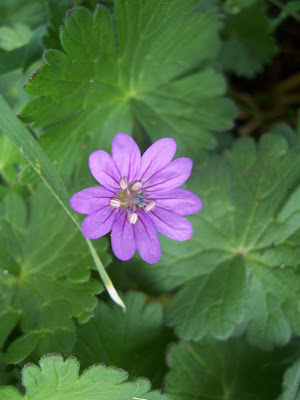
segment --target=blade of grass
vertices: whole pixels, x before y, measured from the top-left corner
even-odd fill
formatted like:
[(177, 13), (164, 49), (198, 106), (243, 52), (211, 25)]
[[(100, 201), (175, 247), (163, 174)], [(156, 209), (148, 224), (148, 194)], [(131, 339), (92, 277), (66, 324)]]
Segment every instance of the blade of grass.
[[(69, 208), (69, 202), (70, 196), (62, 180), (56, 171), (54, 167), (41, 147), (22, 123), (15, 115), (10, 107), (0, 94), (0, 130), (6, 134), (22, 155), (40, 176), (48, 188), (70, 217), (79, 229), (81, 230), (80, 224), (76, 214)], [(125, 310), (125, 305), (113, 285), (91, 241), (86, 239), (91, 254), (103, 283), (109, 294), (112, 299)]]

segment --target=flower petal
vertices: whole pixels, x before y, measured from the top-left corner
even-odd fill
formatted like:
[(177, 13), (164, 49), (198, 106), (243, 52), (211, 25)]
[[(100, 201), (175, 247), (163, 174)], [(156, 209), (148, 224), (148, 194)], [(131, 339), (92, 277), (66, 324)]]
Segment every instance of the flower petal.
[(184, 241), (190, 238), (193, 232), (193, 229), (191, 224), (187, 219), (176, 213), (171, 211), (165, 210), (159, 207), (156, 207), (148, 213), (148, 217), (153, 223), (158, 232), (174, 240), (180, 241)]
[(153, 200), (155, 201), (157, 206), (166, 210), (172, 211), (178, 214), (183, 215), (189, 215), (197, 213), (202, 207), (202, 202), (200, 198), (195, 194), (188, 190), (179, 188), (173, 190), (169, 192), (159, 192), (155, 193)]
[(167, 165), (160, 171), (153, 175), (147, 182), (143, 183), (143, 187), (149, 194), (149, 191), (153, 192), (160, 191), (169, 191), (179, 187), (181, 185), (188, 179), (191, 173), (193, 163), (190, 158), (183, 157), (172, 161)]
[(100, 150), (98, 150), (90, 154), (89, 161), (89, 167), (94, 178), (102, 185), (110, 189), (115, 190), (120, 190), (119, 182), (121, 178), (115, 163), (111, 156), (107, 152)]
[(103, 236), (111, 230), (119, 209), (114, 208), (110, 206), (104, 206), (101, 209), (89, 215), (83, 220), (82, 227), (82, 232), (84, 236), (90, 239), (95, 239)]
[(139, 180), (146, 181), (163, 168), (171, 161), (174, 156), (176, 152), (176, 142), (172, 139), (168, 138), (164, 138), (157, 141), (150, 146), (143, 155), (142, 158), (141, 167), (139, 175)]
[(111, 237), (111, 241), (112, 249), (117, 258), (123, 261), (126, 261), (133, 257), (136, 249), (134, 233), (133, 229), (133, 225), (129, 223), (128, 219), (128, 215), (126, 211), (122, 210), (116, 219), (112, 229)]
[(124, 133), (117, 133), (112, 142), (112, 156), (119, 171), (122, 178), (126, 178), (128, 181), (128, 183), (132, 183), (134, 180), (138, 171), (139, 171), (141, 162), (141, 155), (140, 150), (136, 143), (131, 136)]
[(151, 264), (156, 263), (159, 259), (161, 255), (161, 249), (159, 240), (157, 232), (153, 224), (146, 214), (140, 211), (136, 224), (133, 225), (134, 229), (135, 238), (136, 246), (143, 260)]
[(103, 187), (91, 187), (76, 193), (71, 197), (70, 202), (70, 206), (77, 212), (83, 214), (90, 214), (102, 208), (106, 205), (109, 205), (109, 199), (116, 197), (115, 193)]

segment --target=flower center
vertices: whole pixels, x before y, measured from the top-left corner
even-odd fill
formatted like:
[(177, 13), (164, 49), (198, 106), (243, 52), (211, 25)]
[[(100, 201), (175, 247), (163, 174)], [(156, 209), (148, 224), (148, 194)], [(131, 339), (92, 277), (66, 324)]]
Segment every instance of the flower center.
[(128, 185), (127, 178), (122, 178), (119, 183), (121, 189), (118, 193), (118, 198), (110, 199), (110, 205), (113, 207), (126, 209), (128, 213), (128, 219), (131, 224), (135, 224), (138, 219), (138, 215), (137, 211), (143, 209), (148, 212), (154, 208), (156, 204), (154, 201), (147, 201), (147, 197), (142, 191), (142, 182), (135, 182), (134, 184)]

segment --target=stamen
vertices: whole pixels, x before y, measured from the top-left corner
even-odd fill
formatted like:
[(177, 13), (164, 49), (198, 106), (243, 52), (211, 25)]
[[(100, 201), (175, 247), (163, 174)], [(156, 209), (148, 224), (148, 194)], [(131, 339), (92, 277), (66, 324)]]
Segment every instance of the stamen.
[(153, 201), (151, 201), (145, 208), (145, 209), (147, 212), (150, 211), (155, 207), (156, 203)]
[(142, 183), (141, 182), (137, 182), (132, 185), (132, 189), (133, 191), (137, 191), (142, 187)]
[(135, 224), (137, 222), (138, 218), (138, 214), (136, 213), (131, 213), (129, 216), (129, 221), (131, 224)]
[(119, 182), (120, 186), (122, 189), (123, 190), (124, 190), (128, 187), (128, 183), (126, 178), (122, 178)]
[(110, 200), (109, 204), (114, 207), (118, 207), (117, 208), (121, 207), (121, 203), (119, 199), (110, 199)]

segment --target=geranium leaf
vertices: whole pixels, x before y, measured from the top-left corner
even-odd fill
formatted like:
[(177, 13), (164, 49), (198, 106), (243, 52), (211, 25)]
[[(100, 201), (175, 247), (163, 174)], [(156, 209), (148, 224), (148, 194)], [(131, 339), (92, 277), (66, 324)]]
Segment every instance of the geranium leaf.
[(0, 313), (0, 324), (1, 328), (0, 335), (0, 349), (9, 334), (15, 326), (17, 323), (19, 319), (21, 314), (21, 310), (15, 310), (9, 307), (6, 307), (2, 308), (1, 306)]
[(15, 164), (20, 163), (21, 159), (20, 155), (17, 150), (10, 141), (7, 136), (0, 134), (0, 173), (7, 182), (15, 184), (19, 181), (16, 173)]
[[(166, 382), (166, 391), (173, 400), (188, 400), (192, 398), (196, 400), (226, 399), (242, 399), (273, 400), (279, 396), (281, 376), (285, 368), (299, 356), (299, 347), (292, 344), (284, 349), (279, 349), (272, 352), (264, 352), (249, 346), (242, 339), (231, 339), (227, 341), (205, 340), (198, 342), (182, 342), (171, 345), (167, 359), (170, 370), (167, 375)], [(288, 397), (281, 400), (296, 400), (296, 397)], [(292, 382), (287, 381), (288, 385)]]
[[(261, 2), (250, 7), (244, 8), (237, 14), (227, 16), (223, 32), (224, 42), (221, 52), (221, 59), (225, 69), (238, 75), (249, 78), (253, 77), (262, 69), (264, 65), (268, 63), (276, 53), (276, 46), (272, 35), (271, 22), (264, 12)], [(255, 29), (252, 28), (255, 24)]]
[[(96, 281), (90, 278), (86, 272), (82, 273), (82, 278), (71, 281), (67, 278), (73, 267), (84, 271), (93, 264), (90, 254), (79, 232), (73, 228), (73, 224), (66, 214), (47, 190), (41, 188), (32, 196), (30, 207), (27, 213), (24, 201), (17, 194), (8, 194), (0, 204), (0, 270), (2, 277), (0, 284), (0, 291), (1, 303), (15, 315), (19, 309), (23, 311), (20, 320), (20, 326), (24, 336), (21, 336), (11, 343), (6, 354), (6, 361), (10, 363), (16, 363), (29, 355), (37, 347), (38, 353), (46, 353), (55, 349), (64, 352), (70, 350), (75, 340), (75, 327), (72, 318), (76, 317), (82, 322), (87, 320), (92, 314), (97, 302), (95, 296), (101, 289), (101, 285)], [(11, 317), (7, 322), (3, 332), (7, 335), (14, 325), (15, 320)], [(104, 251), (106, 247), (105, 239), (98, 241), (99, 251)], [(30, 217), (27, 223), (28, 213)]]
[(12, 25), (18, 23), (25, 24), (31, 28), (35, 27), (42, 23), (45, 16), (45, 11), (43, 2), (39, 0), (32, 0), (28, 2), (24, 2), (21, 0), (2, 0), (0, 6), (0, 24), (2, 25), (7, 24)]
[(167, 400), (167, 396), (161, 395), (157, 392), (149, 392), (151, 386), (148, 380), (142, 378), (132, 382), (127, 382), (128, 374), (121, 369), (99, 365), (94, 365), (79, 375), (79, 363), (73, 356), (64, 361), (62, 357), (57, 354), (53, 354), (41, 358), (38, 366), (31, 364), (26, 365), (23, 369), (22, 375), (23, 375), (22, 381), (27, 393), (24, 396), (12, 387), (6, 387), (0, 388), (1, 399), (6, 400), (36, 400), (40, 399), (47, 400), (75, 400), (79, 399), (92, 400), (135, 400), (139, 399), (148, 400)]
[[(222, 76), (209, 66), (210, 60), (215, 58), (219, 47), (217, 32), (216, 14), (208, 11), (202, 13), (193, 8), (195, 2), (174, 0), (164, 3), (157, 0), (138, 1), (118, 0), (115, 5), (116, 33), (109, 13), (105, 7), (98, 7), (92, 16), (86, 8), (78, 7), (68, 13), (64, 27), (61, 31), (61, 42), (64, 52), (53, 50), (47, 52), (45, 65), (33, 74), (25, 90), (36, 97), (27, 103), (19, 113), (24, 122), (32, 123), (36, 126), (48, 128), (41, 143), (51, 158), (57, 161), (57, 167), (63, 171), (64, 161), (58, 156), (75, 143), (87, 142), (87, 132), (95, 148), (108, 148), (113, 136), (117, 131), (132, 133), (135, 119), (145, 127), (153, 140), (171, 135), (177, 140), (181, 153), (199, 155), (200, 150), (214, 147), (215, 141), (212, 133), (230, 128), (235, 111), (232, 102), (224, 98), (225, 86)], [(52, 145), (46, 140), (50, 136)], [(114, 43), (116, 34), (118, 46)]]
[(228, 337), (234, 330), (237, 324), (242, 320), (244, 312), (247, 292), (246, 287), (247, 282), (246, 269), (241, 259), (235, 259), (222, 264), (210, 274), (193, 279), (174, 299), (168, 313), (168, 321), (173, 325), (178, 325), (177, 334), (184, 337), (191, 337), (197, 341), (207, 334), (220, 339)]
[(58, 32), (64, 18), (67, 10), (71, 8), (74, 4), (74, 0), (46, 0), (47, 14), (48, 18), (47, 31), (43, 38), (43, 43), (48, 49), (53, 48), (60, 49), (61, 47)]
[[(163, 328), (163, 313), (161, 305), (156, 302), (145, 303), (145, 297), (141, 294), (133, 292), (128, 292), (122, 297), (126, 305), (126, 312), (124, 313), (119, 307), (112, 304), (108, 305), (103, 302), (99, 302), (92, 319), (87, 323), (78, 327), (77, 331), (78, 339), (72, 352), (80, 360), (83, 367), (87, 367), (89, 363), (101, 363), (117, 365), (129, 372), (131, 377), (144, 376), (150, 379), (154, 385), (160, 386), (165, 372), (164, 357), (164, 351), (167, 344), (170, 340), (170, 334), (167, 329)], [(109, 330), (104, 328), (109, 326)]]
[(300, 396), (300, 361), (297, 361), (296, 363), (285, 372), (283, 382), (283, 393), (279, 398), (278, 400), (299, 400)]
[(136, 278), (149, 290), (159, 292), (183, 286), (167, 307), (167, 321), (170, 326), (175, 326), (178, 335), (186, 339), (197, 339), (207, 334), (220, 338), (224, 338), (247, 329), (247, 337), (251, 344), (270, 349), (275, 345), (285, 345), (293, 334), (300, 334), (300, 278), (294, 268), (299, 265), (300, 209), (300, 197), (299, 182), (300, 159), (299, 148), (289, 148), (288, 143), (279, 135), (264, 135), (257, 146), (251, 139), (241, 139), (234, 144), (233, 149), (220, 156), (213, 157), (199, 169), (194, 172), (194, 184), (190, 187), (203, 199), (203, 209), (195, 216), (191, 217), (195, 233), (188, 242), (180, 244), (161, 237), (163, 253), (161, 260), (150, 269), (137, 262), (136, 266), (130, 265), (130, 274)]

